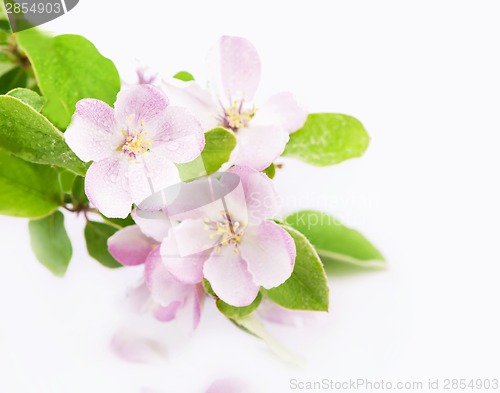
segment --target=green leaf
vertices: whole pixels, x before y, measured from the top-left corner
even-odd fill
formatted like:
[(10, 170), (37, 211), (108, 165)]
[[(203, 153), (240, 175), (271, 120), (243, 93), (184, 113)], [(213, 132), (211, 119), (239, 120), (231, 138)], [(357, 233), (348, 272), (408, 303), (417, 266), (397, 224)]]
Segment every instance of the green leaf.
[(52, 37), (46, 35), (34, 29), (30, 29), (17, 33), (17, 39), (19, 44), (25, 51), (33, 67), (42, 95), (48, 100), (42, 112), (60, 129), (65, 129), (68, 125), (75, 110), (75, 106), (78, 101), (85, 98), (97, 98), (113, 106), (120, 88), (120, 80), (118, 72), (112, 61), (101, 55), (93, 44), (82, 36), (74, 35), (63, 35)]
[(185, 181), (214, 173), (218, 171), (222, 165), (228, 161), (231, 153), (236, 145), (236, 138), (232, 132), (223, 128), (216, 128), (205, 133), (205, 146), (200, 156), (196, 159), (188, 163), (177, 165), (182, 180)]
[(10, 35), (12, 33), (9, 21), (8, 22), (7, 16), (3, 9), (2, 10), (2, 5), (0, 5), (0, 30)]
[(270, 166), (263, 170), (263, 174), (264, 173), (271, 179), (273, 179), (275, 177), (276, 171), (276, 167), (274, 163), (273, 162)]
[(296, 158), (317, 166), (325, 166), (337, 164), (348, 159), (359, 157), (364, 153), (369, 143), (369, 137), (361, 123), (353, 117), (341, 114), (322, 113), (318, 114), (310, 114), (303, 128), (291, 134), (290, 138), (283, 155)]
[(111, 256), (108, 250), (107, 239), (119, 230), (113, 226), (103, 223), (91, 221), (88, 221), (84, 231), (88, 252), (90, 256), (106, 267), (111, 268), (118, 268), (123, 266)]
[(237, 319), (245, 317), (249, 315), (257, 309), (261, 302), (263, 297), (259, 292), (256, 298), (249, 306), (241, 307), (235, 307), (230, 305), (219, 299), (216, 301), (216, 305), (220, 312), (230, 319)]
[(266, 331), (260, 320), (254, 315), (248, 315), (244, 317), (235, 319), (229, 319), (232, 323), (244, 331), (260, 339), (268, 346), (269, 350), (275, 354), (278, 358), (295, 366), (303, 367), (304, 363), (303, 359), (291, 352)]
[(29, 230), (31, 242), (31, 246), (38, 260), (56, 276), (63, 276), (68, 268), (72, 255), (72, 246), (64, 225), (64, 216), (61, 212), (57, 211), (52, 214), (44, 218), (36, 220), (29, 221)]
[(59, 173), (59, 181), (63, 192), (69, 194), (71, 193), (73, 188), (73, 184), (77, 175), (74, 173), (70, 171), (66, 170), (61, 170)]
[(0, 96), (0, 147), (27, 161), (40, 164), (56, 165), (70, 170), (80, 175), (85, 175), (87, 166), (74, 154), (66, 143), (62, 133), (58, 130), (42, 115), (30, 106), (14, 97), (8, 96)]
[(207, 294), (213, 297), (217, 297), (216, 293), (214, 292), (212, 287), (210, 283), (207, 279), (203, 278), (202, 284), (204, 289)]
[(25, 161), (1, 149), (0, 150), (0, 214), (19, 217), (36, 218), (45, 216), (51, 213), (60, 206), (62, 198), (58, 177), (58, 171), (52, 167), (33, 164)]
[(74, 202), (81, 205), (88, 205), (89, 203), (88, 199), (85, 193), (85, 178), (83, 177), (77, 176), (74, 182), (72, 187), (72, 191), (71, 191)]
[(194, 81), (194, 76), (190, 73), (186, 71), (181, 71), (179, 72), (172, 77), (175, 78), (179, 80), (187, 82), (190, 81)]
[(275, 288), (264, 290), (264, 295), (274, 302), (288, 309), (301, 310), (328, 311), (329, 299), (329, 291), (327, 278), (320, 259), (314, 248), (304, 235), (296, 230), (286, 225), (281, 225), (293, 238), (296, 246), (297, 254), (295, 262), (294, 270), (290, 278), (283, 284)]
[(285, 218), (286, 223), (304, 234), (314, 246), (319, 255), (324, 263), (345, 263), (357, 266), (369, 268), (386, 268), (386, 263), (384, 257), (362, 234), (355, 230), (342, 225), (338, 220), (327, 214), (321, 212), (305, 210), (290, 215)]
[(31, 90), (23, 88), (17, 88), (8, 92), (7, 95), (14, 97), (20, 100), (30, 106), (34, 109), (39, 112), (41, 111), (46, 102), (45, 98), (39, 95), (35, 92)]
[(26, 73), (24, 69), (18, 66), (14, 67), (0, 76), (0, 94), (5, 94), (11, 90), (18, 87), (26, 87), (28, 82), (28, 78)]

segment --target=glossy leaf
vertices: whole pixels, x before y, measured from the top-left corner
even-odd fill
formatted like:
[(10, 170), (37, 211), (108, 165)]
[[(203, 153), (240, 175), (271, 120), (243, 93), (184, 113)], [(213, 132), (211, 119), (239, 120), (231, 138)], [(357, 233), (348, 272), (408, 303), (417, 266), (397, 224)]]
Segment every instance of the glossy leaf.
[(348, 159), (359, 157), (364, 153), (369, 143), (369, 137), (361, 123), (353, 117), (341, 114), (323, 113), (309, 115), (305, 124), (301, 129), (291, 134), (290, 138), (283, 155), (296, 158), (317, 166), (325, 166), (337, 164)]
[(90, 256), (106, 267), (111, 268), (118, 268), (124, 266), (114, 259), (109, 252), (107, 242), (112, 235), (117, 232), (117, 228), (108, 224), (99, 222), (88, 221), (85, 227), (84, 233), (88, 252)]
[(74, 35), (63, 35), (51, 37), (34, 29), (31, 29), (17, 33), (17, 39), (19, 44), (25, 51), (33, 67), (37, 81), (43, 96), (48, 100), (42, 112), (58, 127), (63, 130), (67, 127), (75, 110), (76, 103), (83, 98), (97, 98), (113, 106), (120, 87), (120, 79), (117, 70), (112, 61), (101, 55), (94, 45), (82, 36)]
[(236, 138), (232, 132), (223, 128), (216, 128), (205, 133), (205, 141), (206, 141), (204, 149), (198, 158), (188, 163), (177, 165), (182, 180), (184, 181), (193, 179), (202, 176), (211, 174), (217, 172), (221, 167), (225, 163), (229, 160), (232, 151), (236, 145)]
[(68, 268), (72, 255), (72, 246), (64, 225), (64, 216), (61, 212), (57, 211), (52, 214), (41, 219), (29, 221), (29, 229), (31, 242), (31, 246), (38, 260), (48, 269), (57, 276), (63, 276)]
[(41, 111), (46, 102), (44, 98), (35, 92), (31, 90), (23, 88), (15, 88), (7, 93), (7, 95), (14, 97), (20, 100), (34, 109), (39, 112)]
[(54, 165), (68, 169), (80, 175), (85, 175), (87, 166), (74, 154), (66, 143), (62, 133), (58, 130), (42, 115), (30, 106), (15, 97), (9, 96), (0, 96), (0, 147), (23, 159), (34, 163)]
[(286, 223), (304, 234), (314, 246), (325, 265), (333, 263), (344, 263), (367, 268), (383, 268), (387, 266), (383, 256), (372, 243), (365, 238), (360, 232), (342, 225), (337, 219), (325, 213), (314, 211), (301, 211), (285, 217)]
[(61, 205), (62, 198), (57, 169), (48, 166), (32, 164), (10, 154), (10, 153), (0, 149), (0, 214), (19, 217), (36, 218), (45, 216), (51, 213)]
[(249, 306), (243, 307), (235, 307), (230, 305), (219, 299), (216, 301), (216, 305), (220, 312), (227, 317), (232, 319), (236, 319), (245, 317), (249, 315), (257, 309), (260, 304), (262, 300), (262, 295), (263, 294), (259, 293), (255, 300)]

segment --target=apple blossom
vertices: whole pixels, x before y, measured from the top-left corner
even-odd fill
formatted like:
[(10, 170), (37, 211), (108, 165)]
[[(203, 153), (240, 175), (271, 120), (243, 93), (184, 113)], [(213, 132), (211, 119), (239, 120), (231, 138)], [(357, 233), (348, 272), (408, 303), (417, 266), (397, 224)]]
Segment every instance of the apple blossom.
[[(198, 284), (204, 277), (208, 280), (217, 296), (228, 304), (238, 307), (250, 305), (258, 294), (260, 287), (271, 288), (278, 286), (289, 278), (293, 270), (296, 254), (295, 243), (289, 234), (275, 222), (269, 221), (277, 212), (276, 196), (271, 180), (265, 175), (251, 168), (237, 166), (230, 169), (224, 176), (235, 176), (239, 178), (243, 192), (238, 192), (238, 188), (223, 198), (224, 209), (217, 203), (210, 203), (186, 213), (169, 216), (172, 220), (176, 219), (181, 222), (174, 226), (162, 243), (161, 253), (165, 267), (177, 280), (186, 284)], [(172, 212), (172, 206), (167, 206), (163, 211)], [(187, 198), (181, 197), (181, 202)]]
[(85, 190), (90, 202), (94, 205), (106, 216), (124, 218), (130, 213), (132, 203), (138, 203), (151, 194), (151, 189), (158, 190), (178, 181), (178, 172), (175, 163), (184, 163), (192, 160), (200, 154), (204, 146), (204, 136), (199, 122), (186, 109), (169, 105), (169, 100), (160, 89), (151, 85), (142, 85), (122, 90), (118, 95), (114, 110), (105, 103), (95, 99), (85, 99), (78, 102), (72, 121), (65, 134), (66, 142), (81, 160), (93, 162), (88, 170), (85, 180)]
[(289, 139), (289, 134), (301, 128), (307, 117), (307, 113), (296, 101), (291, 93), (284, 92), (273, 95), (262, 107), (257, 105), (253, 99), (259, 83), (261, 71), (261, 63), (256, 49), (248, 40), (238, 37), (223, 36), (209, 55), (209, 67), (212, 73), (209, 83), (210, 90), (203, 89), (195, 82), (188, 82), (185, 87), (179, 87), (172, 83), (165, 83), (164, 87), (175, 104), (187, 107), (199, 118), (205, 131), (221, 125), (235, 133), (238, 143), (230, 158), (231, 164), (251, 167), (262, 171), (282, 154)]
[(108, 239), (108, 248), (111, 255), (125, 266), (132, 266), (144, 264), (145, 268), (143, 284), (134, 289), (131, 296), (135, 304), (135, 308), (141, 311), (147, 310), (152, 312), (156, 319), (165, 322), (173, 320), (182, 309), (192, 309), (193, 329), (199, 324), (201, 308), (205, 297), (202, 284), (188, 284), (180, 282), (170, 273), (162, 262), (159, 252), (159, 240), (165, 237), (171, 227), (168, 221), (149, 212), (149, 216), (139, 215), (134, 211), (132, 215), (139, 225), (128, 226), (120, 230)]

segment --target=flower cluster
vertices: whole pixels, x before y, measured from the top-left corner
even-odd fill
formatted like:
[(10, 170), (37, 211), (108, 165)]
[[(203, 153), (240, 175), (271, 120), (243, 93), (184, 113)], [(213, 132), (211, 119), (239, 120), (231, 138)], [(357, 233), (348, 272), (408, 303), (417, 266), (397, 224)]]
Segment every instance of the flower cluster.
[[(292, 274), (296, 256), (295, 242), (289, 233), (274, 221), (279, 203), (271, 179), (259, 171), (269, 166), (283, 152), (290, 133), (302, 127), (307, 115), (289, 93), (276, 94), (262, 109), (251, 102), (260, 78), (260, 60), (254, 47), (244, 38), (222, 37), (211, 53), (215, 72), (210, 91), (201, 89), (194, 81), (181, 88), (165, 83), (163, 89), (147, 84), (131, 87), (119, 93), (114, 110), (100, 100), (86, 99), (79, 102), (71, 124), (66, 133), (66, 142), (83, 161), (93, 161), (86, 175), (85, 189), (90, 202), (106, 216), (124, 218), (129, 214), (133, 204), (138, 206), (151, 195), (180, 182), (175, 164), (190, 162), (202, 153), (204, 145), (204, 132), (218, 126), (230, 130), (237, 137), (237, 146), (226, 165), (231, 168), (222, 176), (234, 175), (237, 185), (234, 191), (223, 196), (224, 206), (213, 200), (177, 218), (167, 214), (165, 205), (154, 211), (136, 209), (131, 213), (136, 225), (125, 227), (108, 240), (109, 251), (114, 258), (125, 266), (144, 264), (144, 286), (150, 291), (151, 309), (155, 317), (162, 321), (171, 321), (181, 309), (189, 308), (193, 315), (193, 325), (197, 326), (204, 297), (204, 283), (209, 286), (217, 298), (234, 307), (247, 307), (255, 301), (261, 288), (270, 289), (284, 283)], [(208, 199), (212, 188), (194, 189), (192, 184), (183, 199), (199, 199), (203, 193)], [(177, 106), (169, 105), (171, 99)]]
[[(50, 36), (34, 28), (14, 34), (0, 14), (0, 47), (0, 175), (2, 186), (0, 215), (28, 218), (31, 245), (37, 259), (54, 274), (62, 277), (69, 268), (72, 257), (72, 244), (65, 227), (65, 215), (82, 214), (85, 219), (85, 241), (89, 255), (105, 267), (142, 266), (141, 284), (130, 293), (137, 310), (151, 312), (158, 321), (170, 321), (185, 313), (197, 327), (204, 302), (211, 299), (222, 314), (244, 330), (261, 338), (273, 348), (259, 318), (298, 326), (308, 320), (311, 312), (329, 310), (329, 288), (324, 263), (336, 268), (337, 263), (369, 268), (386, 266), (382, 254), (358, 232), (339, 223), (334, 217), (322, 212), (305, 210), (278, 217), (280, 205), (272, 180), (285, 162), (278, 161), (282, 156), (318, 166), (330, 166), (362, 155), (370, 142), (362, 123), (352, 116), (335, 113), (307, 113), (290, 92), (280, 92), (261, 102), (257, 95), (262, 66), (255, 47), (245, 38), (222, 36), (209, 53), (207, 66), (208, 82), (202, 85), (184, 70), (169, 79), (142, 69), (137, 70), (137, 84), (123, 84), (115, 64), (86, 39), (77, 35)], [(118, 350), (129, 354), (127, 345), (116, 339)]]

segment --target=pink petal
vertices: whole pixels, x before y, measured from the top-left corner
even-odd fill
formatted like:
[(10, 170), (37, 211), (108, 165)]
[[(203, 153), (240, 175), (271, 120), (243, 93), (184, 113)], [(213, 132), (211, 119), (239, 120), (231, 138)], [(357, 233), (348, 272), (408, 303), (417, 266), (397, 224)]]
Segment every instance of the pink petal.
[(206, 250), (210, 250), (217, 244), (218, 238), (216, 237), (211, 237), (212, 231), (209, 230), (204, 223), (201, 216), (200, 219), (187, 219), (177, 225), (174, 225), (167, 239), (169, 243), (163, 242), (162, 247), (162, 255), (178, 255), (182, 257), (194, 256)]
[(247, 385), (242, 381), (238, 379), (225, 379), (223, 380), (219, 380), (214, 382), (206, 392), (207, 393), (248, 393)]
[(163, 211), (149, 211), (137, 209), (132, 210), (132, 217), (141, 230), (143, 234), (161, 243), (168, 233), (171, 227), (170, 221)]
[(320, 319), (326, 315), (319, 315), (327, 313), (319, 313), (315, 311), (290, 310), (280, 306), (264, 298), (262, 302), (259, 306), (258, 313), (260, 317), (274, 323), (288, 326), (303, 327), (312, 325), (320, 320)]
[(293, 270), (296, 254), (296, 248), (292, 237), (282, 228), (274, 222), (264, 221), (257, 226), (249, 226), (246, 228), (240, 244), (241, 257), (247, 262), (248, 271), (252, 274), (254, 283), (267, 289), (275, 287), (281, 284), (289, 278)]
[(123, 90), (118, 94), (115, 106), (115, 118), (120, 128), (127, 126), (135, 127), (142, 122), (146, 125), (157, 118), (167, 107), (169, 103), (168, 99), (160, 89), (152, 85), (141, 85), (128, 88)]
[(236, 307), (248, 306), (253, 302), (259, 292), (259, 288), (252, 280), (252, 276), (248, 271), (245, 261), (239, 255), (234, 252), (235, 248), (232, 246), (223, 246), (219, 252), (214, 251), (204, 265), (204, 276), (210, 283), (215, 293), (225, 302)]
[(103, 102), (95, 99), (85, 99), (80, 101), (76, 105), (76, 110), (71, 123), (64, 135), (67, 143), (80, 159), (86, 162), (93, 160), (100, 160), (111, 156), (123, 141), (123, 137), (120, 132), (115, 123), (114, 114), (113, 109)]
[(150, 291), (144, 281), (140, 285), (133, 287), (128, 290), (127, 297), (128, 302), (130, 306), (131, 310), (137, 313), (144, 313), (148, 311), (151, 303)]
[(200, 123), (187, 109), (179, 107), (171, 106), (166, 109), (156, 121), (151, 123), (151, 127), (156, 131), (149, 131), (149, 134), (153, 136), (153, 145), (152, 150), (164, 155), (170, 160), (176, 163), (183, 163), (191, 161), (200, 155), (205, 145), (205, 139), (203, 130)]
[(219, 39), (218, 45), (209, 53), (209, 66), (212, 70), (213, 75), (211, 82), (218, 93), (229, 101), (244, 99), (248, 102), (252, 100), (259, 83), (261, 71), (261, 66), (259, 57), (256, 48), (246, 39), (239, 37), (234, 37), (224, 36)]
[(126, 175), (128, 168), (128, 162), (119, 158), (121, 157), (117, 153), (114, 157), (94, 162), (87, 172), (85, 180), (85, 192), (91, 203), (103, 214), (108, 217), (122, 218), (126, 218), (131, 211), (132, 199), (130, 195), (129, 188), (128, 179)]
[(219, 121), (217, 119), (217, 115), (220, 111), (220, 107), (208, 90), (203, 89), (195, 82), (182, 82), (183, 86), (179, 87), (172, 83), (167, 83), (165, 82), (162, 87), (171, 101), (171, 104), (177, 106), (187, 108), (200, 122), (203, 130), (207, 131), (214, 128), (219, 125)]
[(252, 125), (274, 125), (287, 132), (290, 133), (297, 131), (303, 126), (307, 118), (308, 114), (306, 110), (298, 104), (292, 93), (286, 92), (282, 92), (272, 96), (264, 106), (257, 111), (255, 116), (252, 120)]
[(144, 263), (147, 257), (157, 243), (152, 239), (145, 236), (137, 225), (126, 227), (120, 230), (108, 239), (108, 250), (113, 257), (122, 264), (126, 266), (132, 266), (142, 264)]
[(184, 303), (186, 298), (190, 292), (192, 286), (183, 284), (175, 279), (163, 263), (160, 253), (160, 248), (158, 247), (149, 254), (145, 264), (145, 278), (146, 284), (150, 290), (153, 300), (164, 307), (168, 307), (171, 303), (178, 302)]
[[(163, 262), (169, 271), (179, 282), (187, 284), (195, 284), (201, 282), (203, 275), (203, 265), (210, 253), (203, 252), (186, 256), (180, 256), (179, 254), (176, 237), (172, 234), (162, 242), (160, 250)], [(179, 226), (183, 225), (186, 222), (182, 222)]]
[(165, 347), (161, 342), (153, 340), (146, 335), (142, 335), (121, 328), (113, 337), (110, 344), (112, 352), (117, 356), (129, 362), (148, 363), (155, 359), (164, 358), (166, 355)]
[(251, 126), (247, 128), (243, 128), (239, 129), (236, 135), (238, 141), (237, 146), (232, 152), (230, 162), (236, 165), (248, 166), (258, 170), (262, 170), (266, 168), (278, 158), (282, 154), (289, 139), (289, 134), (285, 131), (275, 126)]
[(175, 319), (180, 308), (182, 307), (183, 303), (179, 301), (175, 301), (166, 306), (167, 307), (158, 306), (154, 309), (153, 314), (155, 318), (159, 321), (164, 322), (169, 322)]
[(201, 310), (203, 306), (206, 296), (203, 286), (203, 285), (199, 284), (195, 286), (195, 288), (193, 298), (193, 329), (196, 329), (198, 327), (201, 317)]
[(131, 198), (134, 203), (139, 204), (144, 200), (155, 192), (161, 190), (179, 182), (180, 180), (177, 168), (169, 159), (157, 152), (150, 151), (143, 156), (141, 160), (130, 161), (128, 169), (128, 174)]
[(257, 223), (263, 220), (274, 217), (278, 212), (280, 200), (274, 188), (273, 182), (264, 174), (250, 167), (234, 166), (228, 172), (233, 173), (239, 176), (241, 183), (243, 187), (248, 215), (248, 219), (250, 223)]

